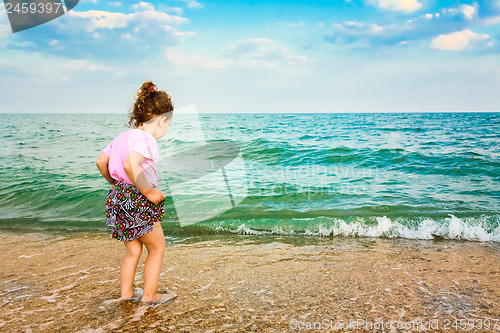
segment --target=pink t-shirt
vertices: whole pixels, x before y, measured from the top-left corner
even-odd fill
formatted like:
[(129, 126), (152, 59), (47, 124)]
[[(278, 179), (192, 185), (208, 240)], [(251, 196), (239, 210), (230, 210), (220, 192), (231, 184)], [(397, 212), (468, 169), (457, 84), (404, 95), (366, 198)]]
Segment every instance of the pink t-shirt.
[(131, 150), (138, 152), (147, 159), (140, 165), (146, 178), (152, 187), (157, 187), (157, 177), (156, 164), (158, 160), (157, 141), (151, 134), (144, 130), (136, 128), (133, 128), (121, 133), (106, 146), (103, 151), (109, 158), (108, 168), (110, 174), (113, 179), (122, 181), (129, 184), (133, 184), (128, 177), (123, 167), (125, 159)]

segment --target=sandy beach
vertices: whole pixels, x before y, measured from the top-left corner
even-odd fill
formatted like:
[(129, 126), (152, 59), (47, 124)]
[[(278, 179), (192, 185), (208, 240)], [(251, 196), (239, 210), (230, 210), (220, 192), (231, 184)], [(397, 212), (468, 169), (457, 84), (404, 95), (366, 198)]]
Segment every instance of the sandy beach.
[[(158, 306), (146, 306), (134, 301), (119, 301), (119, 265), (123, 252), (123, 244), (103, 232), (45, 233), (15, 233), (11, 231), (0, 231), (0, 246), (3, 268), (0, 272), (1, 296), (0, 330), (5, 332), (214, 332), (373, 331), (387, 332), (428, 331), (458, 331), (481, 332), (500, 331), (500, 244), (464, 241), (363, 238), (258, 237), (242, 235), (206, 236), (201, 240), (167, 245), (158, 291), (170, 288), (180, 296), (172, 302)], [(135, 282), (136, 289), (142, 288), (142, 272), (147, 253), (144, 247)]]

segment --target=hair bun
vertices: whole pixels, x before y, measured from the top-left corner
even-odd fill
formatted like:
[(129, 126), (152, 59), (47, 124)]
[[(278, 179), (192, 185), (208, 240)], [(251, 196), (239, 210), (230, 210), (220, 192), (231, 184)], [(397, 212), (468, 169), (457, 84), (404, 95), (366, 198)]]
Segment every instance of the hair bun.
[(170, 96), (164, 90), (158, 90), (158, 86), (151, 81), (145, 81), (136, 94), (135, 99), (136, 99), (132, 109), (130, 111), (130, 117), (129, 125), (134, 124), (135, 127), (155, 116), (173, 110), (173, 104)]

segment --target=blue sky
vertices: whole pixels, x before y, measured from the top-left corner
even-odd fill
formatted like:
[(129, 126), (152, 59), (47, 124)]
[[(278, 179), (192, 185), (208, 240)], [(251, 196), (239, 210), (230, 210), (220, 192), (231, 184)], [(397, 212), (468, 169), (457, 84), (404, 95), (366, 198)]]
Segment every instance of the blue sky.
[(500, 111), (498, 95), (500, 88), (500, 0), (463, 1), (405, 0), (274, 1), (210, 1), (180, 0), (148, 2), (85, 0), (65, 15), (43, 25), (12, 34), (4, 6), (0, 4), (0, 65), (2, 112), (126, 112), (133, 101), (132, 96), (144, 80), (152, 80), (171, 95), (176, 107), (195, 104), (200, 112), (407, 112), (430, 111)]

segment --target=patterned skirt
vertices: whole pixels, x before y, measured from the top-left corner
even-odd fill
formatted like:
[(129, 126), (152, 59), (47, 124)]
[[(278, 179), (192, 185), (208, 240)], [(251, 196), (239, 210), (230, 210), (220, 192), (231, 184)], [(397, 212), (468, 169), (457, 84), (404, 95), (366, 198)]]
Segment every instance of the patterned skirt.
[(154, 223), (162, 221), (164, 217), (164, 199), (157, 205), (148, 200), (135, 186), (121, 181), (116, 181), (114, 189), (109, 190), (106, 201), (106, 217), (105, 224), (112, 227), (112, 238), (122, 241), (132, 241), (154, 229)]

